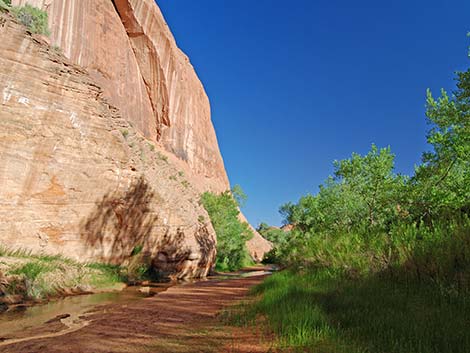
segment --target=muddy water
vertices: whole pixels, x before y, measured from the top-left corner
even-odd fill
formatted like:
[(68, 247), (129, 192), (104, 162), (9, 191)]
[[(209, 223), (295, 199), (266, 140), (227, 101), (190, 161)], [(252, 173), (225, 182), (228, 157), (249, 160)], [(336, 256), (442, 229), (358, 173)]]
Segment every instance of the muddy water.
[[(79, 330), (91, 323), (86, 319), (89, 315), (100, 311), (100, 307), (109, 304), (118, 304), (125, 305), (162, 292), (175, 285), (183, 285), (197, 281), (215, 281), (235, 279), (270, 274), (270, 270), (248, 269), (247, 270), (228, 274), (221, 274), (203, 279), (180, 283), (152, 283), (144, 287), (129, 287), (119, 292), (100, 293), (62, 298), (45, 304), (26, 307), (17, 307), (0, 314), (0, 347), (14, 343), (22, 342), (40, 338), (55, 337)], [(36, 329), (58, 324), (60, 328), (55, 327), (53, 331), (36, 330)]]
[(63, 324), (65, 333), (71, 332), (71, 330), (79, 329), (87, 324), (86, 317), (88, 313), (93, 312), (100, 306), (110, 304), (127, 304), (142, 299), (146, 297), (155, 295), (169, 288), (172, 284), (168, 283), (162, 284), (152, 284), (147, 287), (130, 287), (118, 292), (99, 293), (62, 298), (44, 304), (25, 307), (14, 307), (0, 315), (0, 342), (5, 343), (14, 337), (21, 336), (22, 332), (28, 331), (45, 324), (49, 322), (59, 322)]

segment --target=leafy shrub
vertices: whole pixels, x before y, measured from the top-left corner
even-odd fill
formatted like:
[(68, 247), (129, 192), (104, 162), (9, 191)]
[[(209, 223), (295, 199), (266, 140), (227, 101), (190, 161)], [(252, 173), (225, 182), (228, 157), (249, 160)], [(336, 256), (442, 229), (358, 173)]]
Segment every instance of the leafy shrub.
[(141, 246), (137, 246), (132, 250), (132, 255), (127, 266), (124, 271), (124, 275), (126, 279), (126, 282), (133, 284), (134, 283), (138, 283), (144, 280), (155, 279), (151, 262), (151, 259), (148, 253), (142, 252), (143, 248)]
[(10, 0), (0, 0), (0, 11), (8, 11), (11, 4)]
[(167, 163), (168, 163), (168, 157), (165, 155), (159, 152), (157, 152), (157, 158)]
[(244, 266), (249, 260), (249, 256), (246, 247), (246, 241), (252, 238), (253, 235), (247, 223), (239, 221), (239, 213), (238, 204), (231, 191), (228, 191), (217, 195), (207, 192), (202, 195), (201, 202), (208, 213), (217, 236), (217, 249), (216, 268), (223, 271), (228, 270), (236, 270)]
[(257, 229), (258, 233), (273, 244), (273, 248), (269, 252), (264, 255), (263, 260), (264, 263), (269, 264), (279, 263), (282, 262), (282, 255), (281, 250), (288, 241), (290, 236), (290, 232), (279, 228), (270, 226), (263, 222), (259, 224)]
[(131, 253), (131, 256), (135, 256), (141, 253), (143, 249), (143, 246), (141, 245), (136, 245), (133, 249)]
[(282, 230), (282, 229), (276, 227), (272, 227), (270, 226), (265, 223), (261, 223), (258, 227), (257, 229), (258, 233), (271, 242), (276, 246), (280, 245), (286, 242), (290, 234), (290, 232)]
[(48, 26), (48, 16), (47, 12), (39, 9), (28, 4), (24, 6), (20, 7), (12, 7), (11, 11), (19, 21), (29, 29), (32, 33), (39, 34), (49, 35), (50, 33)]

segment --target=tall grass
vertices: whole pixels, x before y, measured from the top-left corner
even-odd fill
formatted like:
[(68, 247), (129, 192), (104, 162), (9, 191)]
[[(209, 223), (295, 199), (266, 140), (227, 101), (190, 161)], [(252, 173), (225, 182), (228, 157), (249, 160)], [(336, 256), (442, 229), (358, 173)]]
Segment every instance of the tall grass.
[(12, 257), (16, 258), (27, 259), (34, 259), (43, 262), (62, 262), (71, 265), (82, 265), (77, 262), (60, 254), (42, 254), (34, 253), (31, 249), (17, 248), (10, 248), (0, 245), (0, 256)]
[(410, 277), (420, 281), (431, 282), (445, 286), (450, 286), (460, 291), (470, 290), (470, 219), (465, 216), (456, 219), (436, 221), (429, 225), (421, 225), (403, 223), (391, 226), (388, 232), (382, 231), (358, 231), (330, 233), (325, 232), (316, 234), (297, 234), (297, 239), (293, 239), (283, 248), (277, 250), (280, 254), (279, 258), (286, 266), (312, 268), (330, 268), (348, 273), (351, 277), (369, 275), (377, 273), (385, 273), (392, 277)]
[(86, 265), (86, 268), (90, 269), (95, 271), (91, 275), (90, 284), (96, 287), (101, 287), (119, 283), (124, 283), (128, 281), (123, 273), (121, 266), (108, 264), (100, 263), (90, 263)]
[(50, 272), (54, 269), (51, 265), (41, 261), (32, 261), (34, 262), (29, 262), (9, 272), (10, 274), (15, 275), (21, 275), (25, 277), (29, 281), (34, 281), (40, 274)]
[(10, 249), (0, 246), (0, 257), (4, 258), (2, 265), (2, 269), (6, 278), (5, 294), (20, 295), (27, 299), (40, 299), (64, 293), (102, 288), (111, 288), (125, 280), (122, 269), (118, 266), (103, 264), (82, 264), (61, 255), (33, 254), (32, 252), (22, 249)]
[(33, 256), (31, 251), (25, 249), (19, 248), (10, 248), (0, 245), (0, 256), (4, 256), (19, 257), (23, 258), (25, 257), (29, 257)]
[(258, 300), (232, 309), (229, 315), (230, 323), (249, 326), (256, 324), (262, 316), (266, 325), (277, 337), (277, 347), (282, 351), (288, 350), (321, 353), (339, 352), (350, 353), (462, 353), (470, 351), (470, 334), (468, 330), (470, 313), (470, 298), (441, 291), (438, 286), (414, 281), (395, 281), (379, 276), (368, 276), (353, 280), (337, 271), (325, 270), (316, 270), (304, 272), (285, 271), (275, 274), (253, 290), (252, 294), (257, 296)]
[(470, 353), (470, 238), (470, 220), (465, 214), (432, 220), (426, 224), (403, 222), (389, 225), (388, 229), (354, 229), (350, 231), (322, 232), (314, 234), (295, 232), (292, 239), (278, 250), (277, 256), (294, 270), (274, 275), (254, 290), (253, 294), (259, 297), (253, 304), (243, 305), (232, 313), (231, 317), (234, 322), (247, 325), (254, 324), (260, 316), (265, 318), (267, 326), (276, 335), (279, 348), (322, 353), (334, 352), (407, 353)]

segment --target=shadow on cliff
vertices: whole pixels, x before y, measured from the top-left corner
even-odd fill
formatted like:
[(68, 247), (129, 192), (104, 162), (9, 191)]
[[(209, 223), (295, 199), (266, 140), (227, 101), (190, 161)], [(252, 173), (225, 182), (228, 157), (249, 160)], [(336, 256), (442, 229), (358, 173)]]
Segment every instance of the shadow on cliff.
[[(176, 273), (181, 277), (202, 275), (203, 270), (212, 264), (215, 256), (215, 241), (205, 226), (199, 225), (194, 230), (194, 224), (190, 225), (172, 226), (173, 230), (162, 222), (153, 208), (163, 201), (152, 189), (143, 176), (134, 181), (126, 191), (116, 191), (105, 194), (96, 204), (94, 209), (80, 227), (80, 233), (93, 257), (105, 262), (116, 264), (121, 264), (132, 256), (136, 249), (142, 249), (147, 262), (164, 277)], [(199, 254), (194, 254), (188, 244), (188, 239), (193, 234), (199, 249)]]

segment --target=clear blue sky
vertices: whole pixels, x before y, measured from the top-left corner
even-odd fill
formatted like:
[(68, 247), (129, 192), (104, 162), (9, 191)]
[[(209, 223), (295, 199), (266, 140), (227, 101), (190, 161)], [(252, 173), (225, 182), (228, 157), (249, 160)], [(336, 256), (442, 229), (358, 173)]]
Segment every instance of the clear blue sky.
[(179, 45), (188, 55), (205, 87), (211, 102), (213, 120), (231, 184), (240, 184), (249, 197), (244, 212), (254, 226), (263, 221), (273, 224), (280, 224), (279, 206), (288, 201), (295, 201), (307, 192), (315, 193), (318, 187), (333, 170), (331, 161), (349, 157), (351, 152), (366, 153), (373, 142), (382, 147), (390, 145), (396, 156), (396, 172), (411, 174), (426, 147), (425, 135), (427, 128), (424, 114), (425, 92), (428, 86), (437, 94), (441, 87), (454, 89), (454, 71), (467, 69), (470, 63), (466, 55), (469, 42), (465, 34), (470, 30), (470, 1), (404, 0), (383, 1), (315, 0), (157, 0)]

